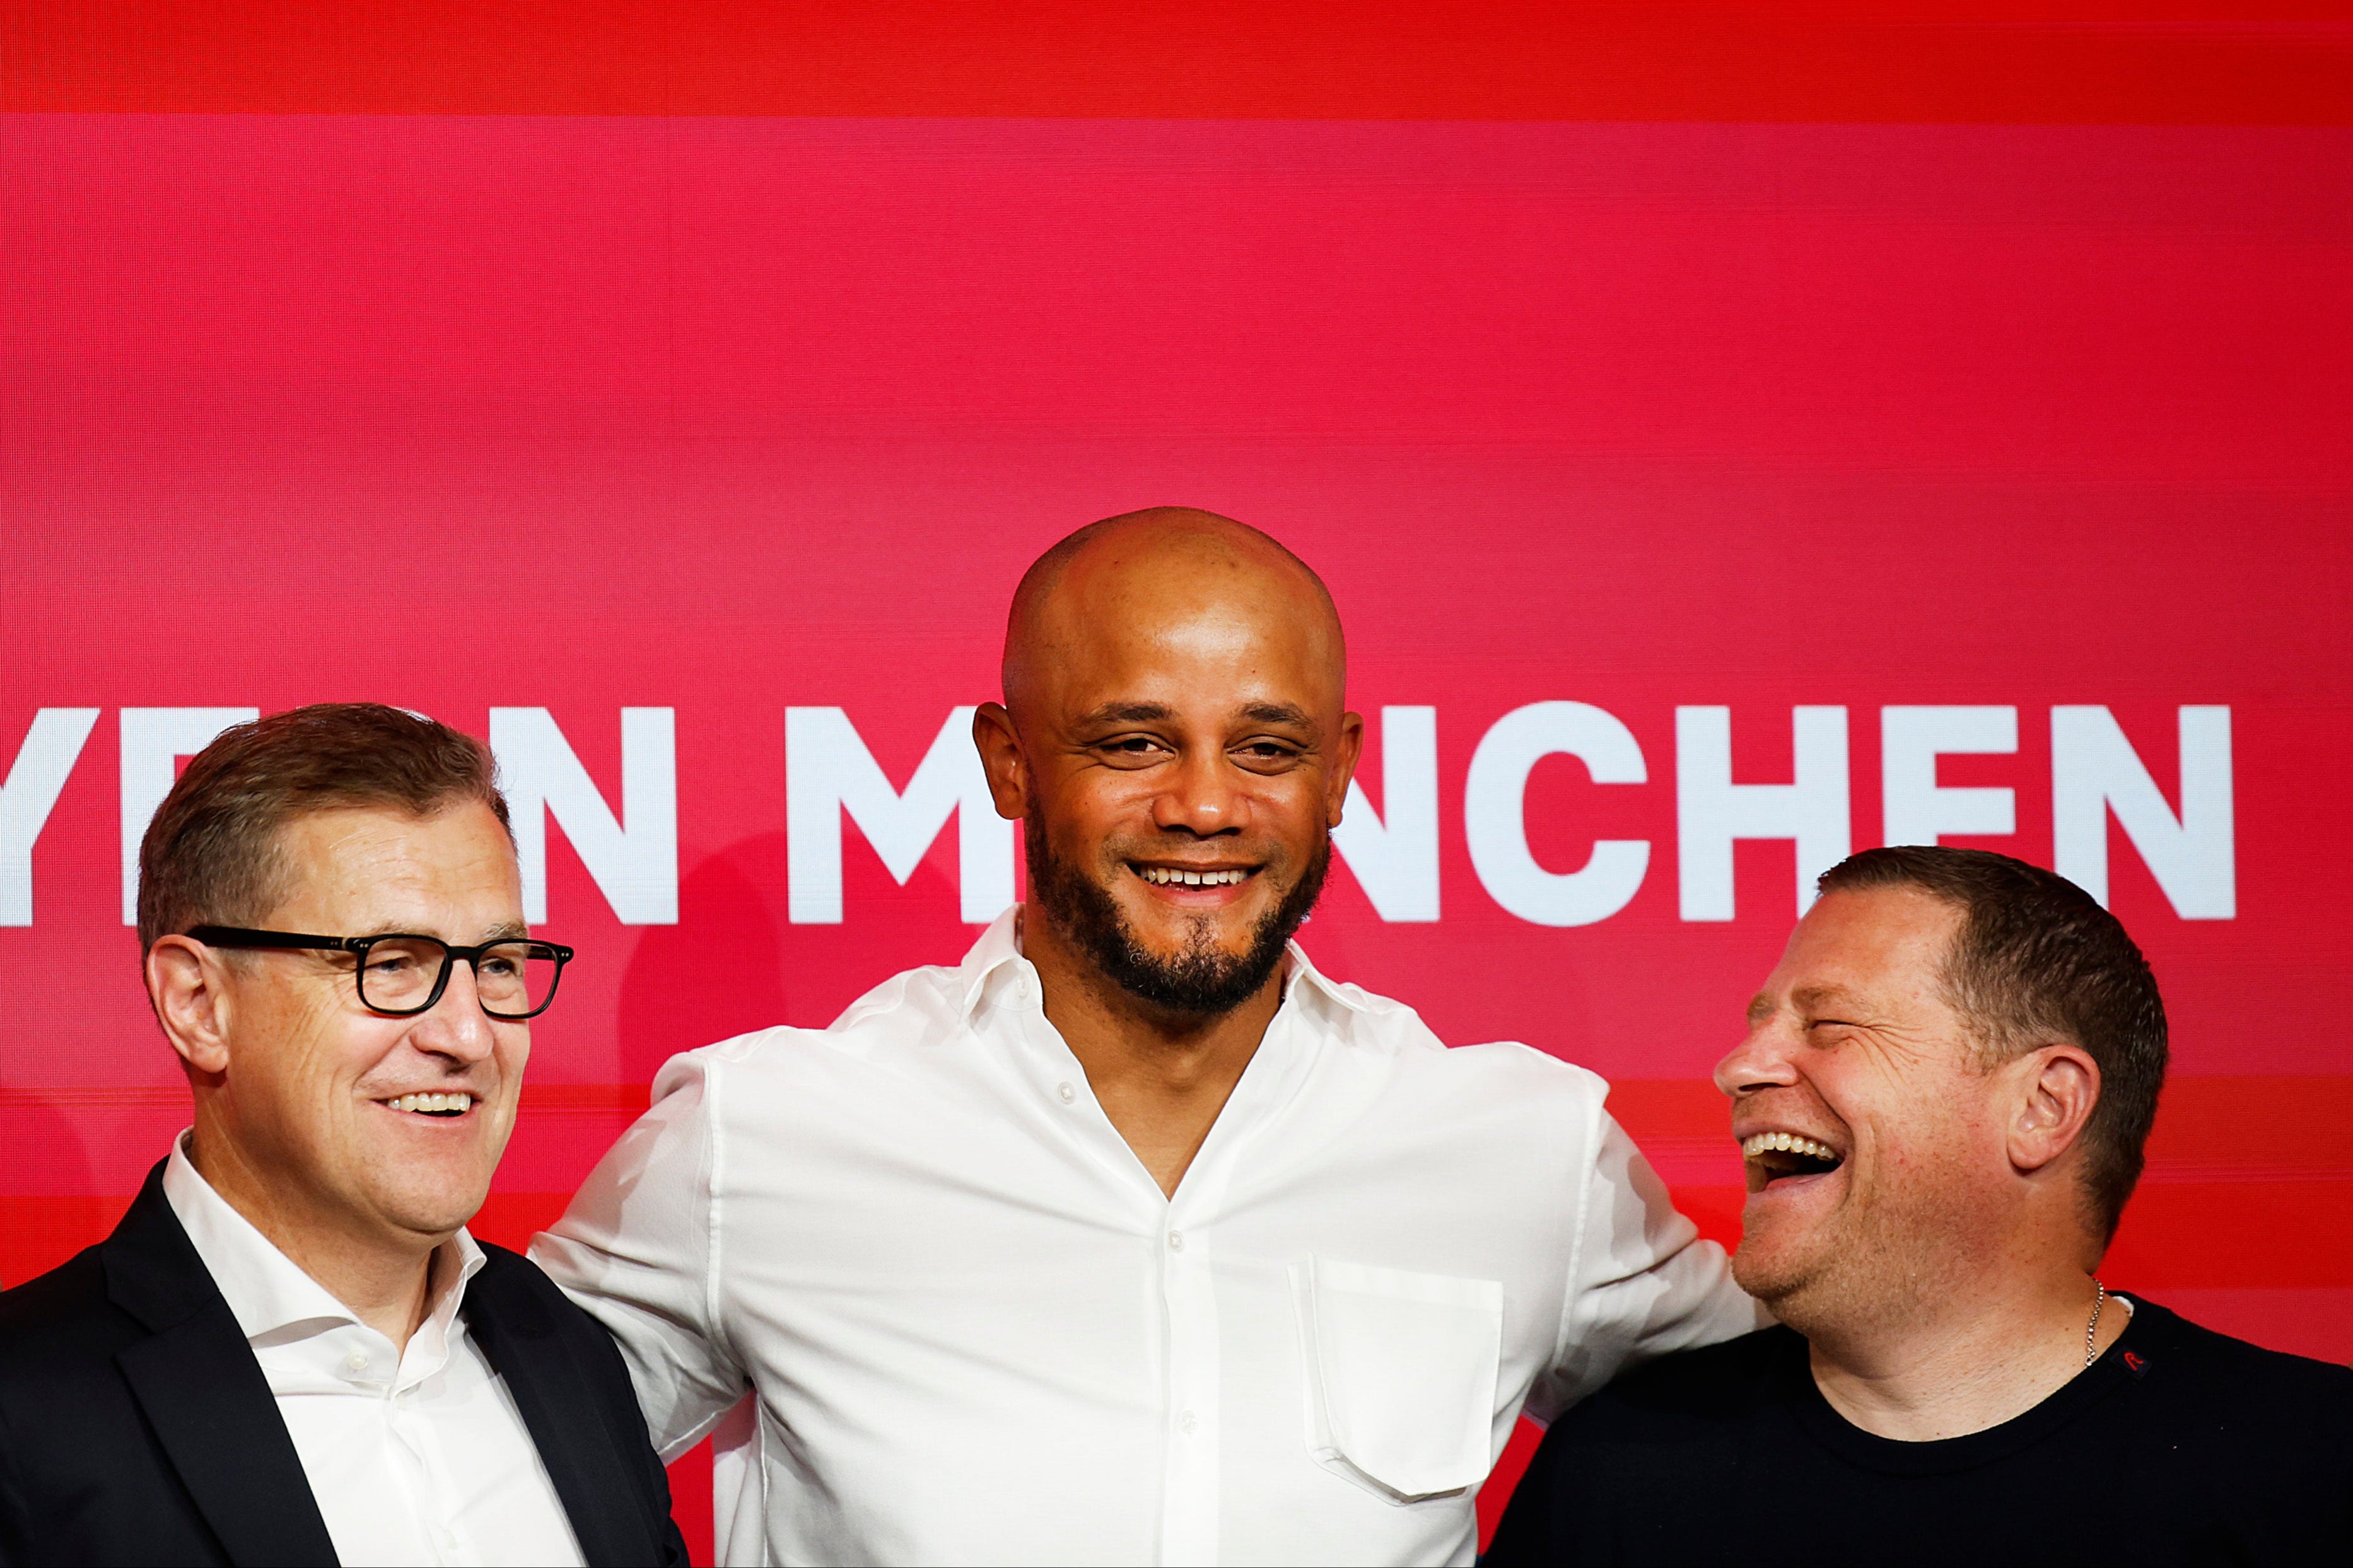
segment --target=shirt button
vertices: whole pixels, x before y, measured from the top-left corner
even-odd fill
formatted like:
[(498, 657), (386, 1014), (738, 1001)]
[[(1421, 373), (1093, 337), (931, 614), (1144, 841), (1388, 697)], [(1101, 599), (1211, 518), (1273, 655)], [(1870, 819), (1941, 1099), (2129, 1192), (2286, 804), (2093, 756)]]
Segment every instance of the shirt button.
[(354, 1352), (346, 1360), (347, 1368), (352, 1372), (356, 1373), (365, 1371), (370, 1364), (370, 1358), (364, 1353)]
[(1076, 1091), (1073, 1083), (1064, 1081), (1059, 1085), (1056, 1091), (1060, 1099), (1066, 1104), (1074, 1102)]
[(1188, 1410), (1182, 1414), (1179, 1424), (1181, 1431), (1187, 1436), (1194, 1434), (1198, 1426), (1198, 1419), (1195, 1413)]
[(1173, 1251), (1180, 1252), (1184, 1249), (1185, 1240), (1183, 1233), (1179, 1230), (1171, 1230), (1167, 1237), (1167, 1246)]

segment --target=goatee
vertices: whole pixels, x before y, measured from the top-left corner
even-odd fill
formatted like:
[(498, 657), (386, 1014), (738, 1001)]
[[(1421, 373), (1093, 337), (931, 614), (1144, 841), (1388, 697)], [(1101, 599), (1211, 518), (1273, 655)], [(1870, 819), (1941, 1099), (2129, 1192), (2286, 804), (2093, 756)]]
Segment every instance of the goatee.
[(1025, 853), (1031, 897), (1058, 928), (1095, 966), (1130, 994), (1167, 1013), (1207, 1019), (1229, 1014), (1258, 994), (1281, 963), (1286, 945), (1317, 901), (1328, 870), (1331, 849), (1328, 835), (1320, 838), (1301, 876), (1278, 904), (1257, 921), (1245, 952), (1231, 954), (1216, 944), (1213, 923), (1205, 917), (1195, 921), (1185, 946), (1172, 956), (1153, 952), (1136, 938), (1114, 898), (1103, 886), (1053, 854), (1044, 823), (1034, 811), (1025, 824)]

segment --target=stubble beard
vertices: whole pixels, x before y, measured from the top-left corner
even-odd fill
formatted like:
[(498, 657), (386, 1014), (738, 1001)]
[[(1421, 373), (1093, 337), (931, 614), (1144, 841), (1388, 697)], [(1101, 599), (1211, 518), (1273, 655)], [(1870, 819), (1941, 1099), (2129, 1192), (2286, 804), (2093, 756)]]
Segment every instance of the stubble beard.
[(1771, 1308), (1777, 1319), (1813, 1342), (1831, 1343), (1914, 1323), (1936, 1294), (1969, 1290), (1987, 1261), (1975, 1258), (1967, 1203), (1920, 1191), (1908, 1205), (1883, 1191), (1859, 1205), (1854, 1196), (1809, 1234), (1773, 1240), (1760, 1252), (1745, 1237), (1733, 1258), (1733, 1276), (1742, 1289)]
[(1862, 1240), (1840, 1215), (1808, 1237), (1788, 1238), (1759, 1247), (1756, 1237), (1745, 1236), (1732, 1258), (1732, 1273), (1741, 1289), (1772, 1309), (1778, 1320), (1808, 1334), (1808, 1324), (1825, 1307), (1853, 1303), (1854, 1292), (1841, 1288), (1841, 1274), (1853, 1269)]
[(1043, 816), (1033, 809), (1025, 823), (1025, 854), (1031, 900), (1097, 970), (1131, 995), (1165, 1013), (1204, 1020), (1229, 1015), (1261, 992), (1283, 959), (1286, 945), (1316, 904), (1328, 870), (1331, 851), (1328, 833), (1321, 835), (1302, 873), (1276, 905), (1257, 921), (1244, 952), (1230, 953), (1216, 944), (1214, 920), (1205, 915), (1192, 918), (1185, 945), (1173, 956), (1155, 952), (1140, 942), (1111, 892), (1080, 868), (1055, 856)]

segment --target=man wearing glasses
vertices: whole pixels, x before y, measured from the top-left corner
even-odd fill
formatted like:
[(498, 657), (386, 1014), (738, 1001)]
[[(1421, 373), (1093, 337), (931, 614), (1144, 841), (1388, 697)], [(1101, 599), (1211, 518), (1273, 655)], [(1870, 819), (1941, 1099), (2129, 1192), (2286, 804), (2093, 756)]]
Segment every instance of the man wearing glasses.
[(195, 1115), (111, 1237), (50, 1274), (0, 1296), (0, 1563), (684, 1563), (667, 1489), (613, 1342), (524, 1259), (467, 1236), (513, 1124), (533, 1018), (552, 1002), (570, 949), (528, 936), (516, 858), (487, 751), (436, 721), (375, 704), (298, 709), (231, 730), (193, 760), (144, 835), (139, 910), (148, 997), (193, 1090)]

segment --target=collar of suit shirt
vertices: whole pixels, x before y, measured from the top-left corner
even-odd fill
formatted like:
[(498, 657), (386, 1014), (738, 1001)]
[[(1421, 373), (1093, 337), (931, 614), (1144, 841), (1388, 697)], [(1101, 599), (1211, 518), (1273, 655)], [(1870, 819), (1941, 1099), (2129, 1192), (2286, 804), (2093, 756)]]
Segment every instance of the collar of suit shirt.
[[(353, 1312), (290, 1259), (212, 1188), (185, 1155), (190, 1129), (174, 1139), (163, 1182), (166, 1197), (248, 1342), (257, 1348), (290, 1343), (346, 1326), (365, 1327)], [(462, 1227), (435, 1258), (433, 1299), (424, 1321), (399, 1359), (399, 1384), (405, 1386), (431, 1374), (444, 1363), (467, 1282), (484, 1266), (484, 1254)]]

